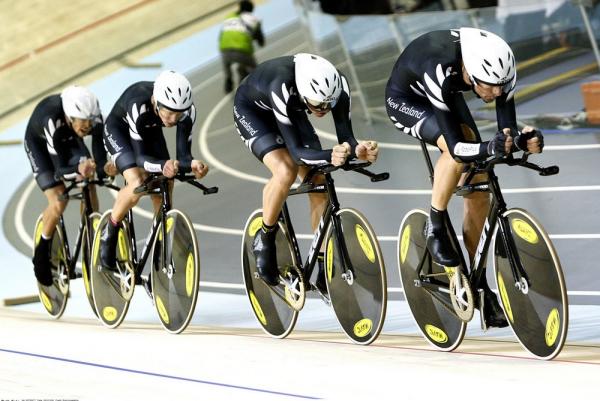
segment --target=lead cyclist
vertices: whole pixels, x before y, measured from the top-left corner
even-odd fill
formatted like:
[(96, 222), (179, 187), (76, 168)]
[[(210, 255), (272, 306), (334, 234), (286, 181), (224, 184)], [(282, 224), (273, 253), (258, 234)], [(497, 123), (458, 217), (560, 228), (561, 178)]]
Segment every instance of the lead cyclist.
[[(433, 186), (426, 238), (427, 248), (435, 262), (444, 266), (458, 266), (460, 262), (459, 256), (451, 245), (446, 228), (448, 223), (447, 207), (454, 190), (460, 181), (466, 164), (495, 155), (500, 156), (517, 151), (541, 153), (544, 145), (541, 132), (528, 126), (519, 131), (517, 126), (514, 96), (516, 85), (516, 64), (512, 49), (502, 38), (488, 31), (472, 28), (431, 31), (413, 40), (399, 56), (386, 86), (385, 99), (388, 116), (397, 129), (439, 149), (441, 154), (435, 165)], [(490, 206), (489, 193), (475, 192), (464, 197), (464, 213), (463, 228), (464, 242), (471, 261), (474, 257), (479, 238)], [(490, 141), (482, 141), (476, 125), (464, 99), (463, 92), (471, 91), (485, 103), (495, 102), (498, 127), (498, 131)], [(486, 325), (493, 327), (506, 327), (507, 322), (496, 296), (489, 287), (484, 274), (481, 288), (484, 292)], [(472, 182), (486, 181), (487, 176), (481, 173)]]

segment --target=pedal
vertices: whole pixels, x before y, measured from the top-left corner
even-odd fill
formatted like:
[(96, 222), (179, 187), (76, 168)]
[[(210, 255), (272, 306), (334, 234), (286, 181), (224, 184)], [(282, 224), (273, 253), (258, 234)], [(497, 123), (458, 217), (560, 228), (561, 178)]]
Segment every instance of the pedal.
[(69, 273), (69, 278), (70, 280), (77, 279), (82, 277), (82, 273), (79, 271), (73, 271)]
[(487, 331), (489, 327), (488, 326), (485, 317), (484, 310), (485, 306), (484, 297), (484, 293), (482, 289), (478, 289), (479, 305), (480, 319), (481, 325), (481, 329), (485, 332)]
[(276, 286), (271, 286), (263, 280), (257, 272), (254, 272), (254, 277), (259, 280), (273, 293), (283, 301), (291, 308), (296, 311), (299, 311), (303, 308), (305, 300), (305, 288), (304, 281), (297, 268), (293, 267), (295, 275), (292, 275), (288, 270), (285, 274), (287, 278), (279, 274), (279, 284)]

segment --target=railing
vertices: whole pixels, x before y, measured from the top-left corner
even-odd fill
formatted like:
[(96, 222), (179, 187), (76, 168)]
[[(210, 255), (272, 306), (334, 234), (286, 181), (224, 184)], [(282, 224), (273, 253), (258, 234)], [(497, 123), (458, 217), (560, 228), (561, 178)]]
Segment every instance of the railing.
[[(374, 119), (387, 119), (383, 103), (384, 89), (395, 61), (406, 45), (416, 37), (431, 30), (456, 28), (463, 26), (478, 27), (496, 33), (507, 40), (513, 49), (518, 63), (518, 82), (517, 103), (521, 102), (557, 87), (597, 72), (600, 65), (600, 56), (596, 42), (600, 36), (600, 5), (585, 4), (585, 0), (545, 2), (538, 1), (520, 2), (517, 6), (474, 9), (421, 12), (399, 15), (337, 17), (321, 13), (317, 2), (306, 0), (296, 0), (298, 10), (315, 52), (329, 59), (349, 77), (354, 95), (358, 96), (361, 110), (368, 122)], [(582, 106), (578, 103), (565, 108), (563, 112), (567, 113), (579, 111)], [(479, 114), (485, 117), (487, 108), (482, 107)]]

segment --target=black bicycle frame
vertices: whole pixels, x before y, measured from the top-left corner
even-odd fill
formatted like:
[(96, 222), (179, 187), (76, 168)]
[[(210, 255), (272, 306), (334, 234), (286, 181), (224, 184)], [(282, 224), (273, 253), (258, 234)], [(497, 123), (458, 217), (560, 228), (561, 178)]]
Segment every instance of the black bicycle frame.
[(64, 248), (68, 271), (70, 278), (75, 278), (75, 268), (79, 255), (83, 238), (83, 233), (84, 227), (87, 228), (88, 244), (92, 244), (93, 238), (90, 228), (89, 216), (92, 212), (90, 192), (88, 185), (83, 186), (80, 193), (73, 195), (68, 195), (68, 192), (77, 184), (75, 183), (70, 184), (62, 195), (63, 200), (72, 199), (82, 200), (84, 206), (83, 211), (80, 211), (80, 219), (75, 247), (75, 252), (72, 256), (67, 235), (64, 219), (62, 215), (60, 217), (58, 227), (62, 235), (64, 242)]
[[(162, 198), (160, 210), (154, 216), (151, 229), (147, 237), (140, 257), (138, 259), (136, 238), (133, 220), (133, 212), (131, 208), (128, 213), (130, 236), (130, 245), (132, 252), (132, 259), (134, 270), (136, 277), (140, 276), (146, 263), (150, 253), (151, 247), (158, 232), (158, 227), (166, 218), (167, 213), (171, 210), (171, 197), (169, 189), (169, 185), (167, 180), (161, 180), (159, 187), (148, 191), (147, 194), (161, 194)], [(167, 252), (166, 239), (167, 231), (166, 224), (162, 224), (161, 228), (163, 241), (162, 240), (161, 250), (163, 261), (167, 261)]]
[[(474, 289), (479, 289), (482, 277), (485, 273), (485, 264), (492, 236), (498, 224), (504, 246), (515, 281), (519, 282), (522, 277), (530, 284), (529, 278), (522, 265), (513, 239), (508, 221), (504, 214), (507, 210), (507, 206), (504, 200), (497, 177), (494, 171), (489, 167), (484, 170), (479, 170), (473, 166), (469, 171), (464, 184), (455, 191), (458, 195), (463, 196), (475, 192), (488, 192), (492, 194), (492, 200), (477, 247), (474, 257), (469, 266), (469, 271), (465, 272)], [(466, 264), (452, 224), (448, 224), (448, 228), (451, 233), (451, 238), (460, 256), (463, 266)], [(431, 160), (423, 141), (421, 141), (422, 148), (433, 185), (433, 168)], [(488, 174), (488, 181), (471, 184), (470, 182), (476, 174), (484, 172)], [(437, 282), (422, 282), (423, 287), (447, 287), (447, 284), (435, 281)], [(425, 260), (430, 254), (426, 253), (417, 271), (420, 277)]]
[(328, 203), (325, 210), (320, 218), (319, 225), (315, 233), (309, 250), (309, 254), (303, 266), (301, 255), (287, 205), (287, 202), (284, 203), (280, 216), (287, 229), (288, 238), (292, 245), (298, 267), (301, 269), (308, 284), (308, 279), (312, 275), (318, 256), (318, 250), (320, 249), (330, 223), (333, 223), (334, 236), (341, 251), (342, 267), (344, 271), (351, 270), (354, 272), (348, 261), (350, 260), (343, 236), (342, 228), (339, 217), (336, 213), (340, 210), (340, 206), (335, 189), (334, 181), (330, 173), (324, 173), (325, 180), (325, 184), (313, 184), (309, 182), (304, 183), (297, 188), (290, 190), (289, 195), (294, 195), (308, 193), (328, 193)]

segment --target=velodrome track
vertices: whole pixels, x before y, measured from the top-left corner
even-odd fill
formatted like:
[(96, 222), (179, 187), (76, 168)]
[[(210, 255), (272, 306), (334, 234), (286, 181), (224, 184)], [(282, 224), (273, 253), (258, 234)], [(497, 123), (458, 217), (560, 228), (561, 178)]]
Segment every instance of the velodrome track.
[[(474, 320), (461, 347), (454, 353), (433, 352), (417, 334), (402, 298), (395, 255), (398, 226), (406, 211), (428, 207), (429, 185), (422, 156), (413, 139), (398, 134), (386, 121), (365, 126), (359, 110), (352, 111), (355, 136), (379, 140), (382, 154), (373, 171), (390, 171), (391, 179), (374, 185), (364, 177), (348, 173), (336, 173), (335, 178), (342, 205), (359, 209), (368, 217), (378, 235), (386, 263), (391, 299), (382, 337), (368, 348), (352, 345), (341, 335), (331, 309), (312, 298), (301, 315), (296, 329), (287, 340), (271, 340), (259, 330), (242, 290), (239, 257), (241, 231), (248, 215), (259, 206), (266, 169), (253, 159), (231, 126), (231, 96), (222, 96), (220, 66), (214, 63), (191, 73), (199, 119), (198, 134), (194, 139), (194, 154), (208, 162), (212, 170), (204, 182), (220, 187), (219, 195), (200, 196), (193, 187), (177, 185), (175, 205), (189, 214), (197, 229), (201, 256), (201, 292), (193, 323), (184, 334), (172, 337), (159, 328), (152, 305), (143, 292), (138, 290), (125, 323), (118, 330), (106, 330), (91, 315), (79, 281), (73, 282), (73, 292), (65, 315), (58, 323), (49, 320), (39, 304), (1, 309), (0, 398), (126, 399), (136, 398), (155, 399), (288, 399), (299, 398), (334, 399), (383, 399), (464, 398), (458, 391), (482, 391), (488, 399), (505, 399), (504, 389), (523, 396), (545, 396), (595, 399), (594, 384), (600, 359), (599, 301), (598, 246), (600, 240), (597, 172), (599, 167), (598, 131), (548, 134), (546, 152), (535, 159), (542, 164), (559, 164), (562, 172), (556, 177), (540, 177), (523, 169), (502, 167), (498, 171), (509, 205), (529, 209), (544, 223), (562, 260), (572, 305), (568, 344), (554, 363), (533, 360), (516, 343), (508, 329), (482, 333)], [(3, 218), (6, 234), (16, 249), (29, 256), (32, 225), (46, 201), (29, 179), (16, 188)], [(297, 30), (277, 40), (260, 54), (261, 59), (307, 50)], [(301, 234), (300, 248), (306, 252), (310, 232), (306, 199), (290, 199), (296, 231)], [(149, 203), (144, 200), (136, 212), (138, 236), (149, 226)], [(314, 122), (326, 147), (332, 144), (333, 127), (329, 118)], [(32, 280), (26, 258), (15, 258), (15, 280)], [(462, 204), (456, 198), (450, 206), (455, 225), (459, 227)], [(72, 205), (65, 216), (73, 233), (78, 208)], [(112, 196), (101, 193), (102, 209), (110, 207)], [(542, 110), (546, 106), (541, 99), (536, 109)]]

